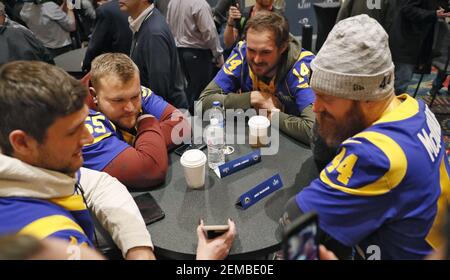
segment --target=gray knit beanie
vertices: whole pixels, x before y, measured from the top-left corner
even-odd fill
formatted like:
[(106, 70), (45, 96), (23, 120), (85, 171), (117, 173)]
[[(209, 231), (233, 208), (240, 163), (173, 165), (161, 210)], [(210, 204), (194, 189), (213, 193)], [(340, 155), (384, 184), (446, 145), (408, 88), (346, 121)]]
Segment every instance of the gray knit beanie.
[(311, 63), (311, 67), (313, 71), (311, 79), (311, 86), (313, 90), (321, 92), (325, 94), (348, 99), (359, 100), (380, 100), (386, 97), (393, 92), (394, 76), (394, 65), (392, 60), (388, 42), (388, 36), (381, 25), (375, 20), (366, 15), (359, 15), (341, 21), (335, 25), (316, 57)]

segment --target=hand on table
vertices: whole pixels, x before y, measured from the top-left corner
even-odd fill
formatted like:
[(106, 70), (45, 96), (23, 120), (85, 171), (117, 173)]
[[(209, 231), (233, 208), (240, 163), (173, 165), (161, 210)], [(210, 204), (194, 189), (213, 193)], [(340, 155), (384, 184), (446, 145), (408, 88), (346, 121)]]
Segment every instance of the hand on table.
[(250, 100), (251, 106), (257, 110), (264, 109), (268, 110), (268, 116), (270, 120), (271, 112), (273, 111), (277, 111), (276, 109), (283, 111), (283, 106), (279, 99), (273, 94), (264, 92), (256, 91), (252, 91), (250, 96)]

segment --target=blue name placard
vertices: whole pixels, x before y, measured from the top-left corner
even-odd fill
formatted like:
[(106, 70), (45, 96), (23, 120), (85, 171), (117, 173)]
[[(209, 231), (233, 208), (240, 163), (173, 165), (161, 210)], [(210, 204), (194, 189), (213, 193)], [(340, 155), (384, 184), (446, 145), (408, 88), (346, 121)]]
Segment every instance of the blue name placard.
[(281, 175), (277, 174), (261, 183), (240, 196), (236, 204), (240, 208), (246, 209), (267, 196), (277, 190), (282, 188), (283, 184), (280, 176)]
[(248, 154), (234, 160), (225, 163), (216, 168), (215, 171), (216, 175), (220, 178), (222, 178), (243, 169), (248, 167), (261, 161), (261, 151), (258, 149)]

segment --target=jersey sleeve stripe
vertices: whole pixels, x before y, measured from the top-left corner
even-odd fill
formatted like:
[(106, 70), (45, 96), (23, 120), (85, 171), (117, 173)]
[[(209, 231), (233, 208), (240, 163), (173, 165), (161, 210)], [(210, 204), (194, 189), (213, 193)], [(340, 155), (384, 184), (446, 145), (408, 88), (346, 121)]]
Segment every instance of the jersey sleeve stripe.
[(58, 205), (69, 211), (79, 211), (86, 210), (86, 206), (81, 195), (71, 195), (71, 196), (59, 198), (55, 198), (48, 200), (53, 203)]
[[(324, 183), (333, 188), (352, 195), (363, 196), (375, 196), (384, 194), (388, 192), (399, 184), (406, 174), (407, 168), (407, 159), (405, 154), (401, 147), (391, 138), (383, 134), (371, 131), (368, 131), (357, 134), (352, 140), (360, 138), (366, 139), (382, 151), (388, 159), (390, 163), (389, 170), (380, 178), (374, 182), (358, 188), (350, 188), (336, 184), (329, 179), (324, 168), (320, 175), (320, 178)], [(350, 142), (345, 141), (343, 145)]]
[(64, 230), (72, 230), (77, 231), (85, 235), (83, 229), (71, 219), (65, 216), (61, 215), (53, 215), (38, 219), (37, 219), (21, 229), (17, 234), (24, 234), (33, 236), (39, 239), (44, 239), (49, 236), (59, 231)]
[(425, 240), (435, 249), (444, 243), (445, 238), (442, 234), (446, 219), (448, 200), (449, 189), (450, 185), (449, 175), (446, 169), (445, 164), (446, 157), (443, 155), (440, 167), (440, 187), (441, 191), (440, 196), (437, 202), (437, 212), (432, 226)]

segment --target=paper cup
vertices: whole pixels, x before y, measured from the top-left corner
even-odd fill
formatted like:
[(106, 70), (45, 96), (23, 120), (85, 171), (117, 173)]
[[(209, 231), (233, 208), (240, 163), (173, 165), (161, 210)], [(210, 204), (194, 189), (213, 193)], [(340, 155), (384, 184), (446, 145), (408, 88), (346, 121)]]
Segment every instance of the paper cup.
[(248, 123), (249, 127), (249, 142), (252, 147), (256, 148), (266, 146), (269, 144), (268, 131), (269, 126), (270, 128), (270, 122), (268, 118), (264, 116), (254, 116), (250, 118)]
[(206, 173), (205, 169), (207, 158), (205, 154), (201, 150), (197, 149), (192, 149), (183, 153), (182, 158), (181, 156), (180, 162), (183, 167), (186, 181), (189, 188), (197, 189), (203, 187), (205, 183), (205, 173)]

